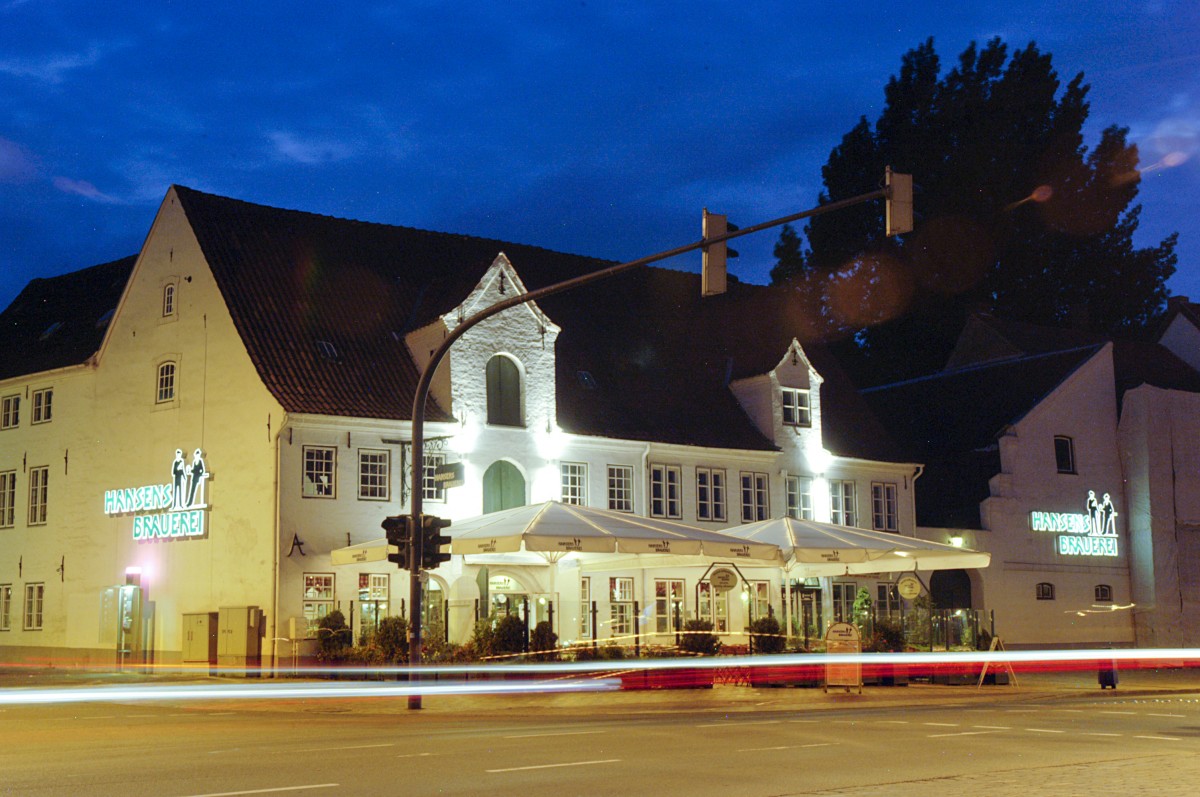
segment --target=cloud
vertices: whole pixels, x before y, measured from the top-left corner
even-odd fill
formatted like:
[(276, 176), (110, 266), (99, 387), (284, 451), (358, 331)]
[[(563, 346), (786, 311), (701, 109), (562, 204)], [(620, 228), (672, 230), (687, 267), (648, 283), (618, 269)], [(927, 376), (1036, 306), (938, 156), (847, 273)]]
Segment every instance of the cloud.
[(32, 78), (50, 84), (61, 84), (69, 72), (79, 69), (93, 66), (112, 50), (124, 45), (93, 45), (83, 52), (51, 55), (39, 58), (17, 59), (0, 59), (0, 74), (6, 74), (16, 77)]
[(351, 157), (356, 150), (349, 144), (338, 140), (313, 138), (305, 139), (293, 133), (285, 131), (279, 131), (268, 134), (277, 158), (309, 165), (313, 165), (340, 161)]
[(36, 163), (32, 155), (20, 145), (6, 139), (0, 138), (0, 183), (16, 183), (25, 182), (34, 178), (37, 173)]
[(62, 177), (55, 177), (52, 182), (55, 187), (64, 193), (76, 195), (98, 202), (109, 204), (117, 204), (119, 200), (100, 191), (90, 182)]

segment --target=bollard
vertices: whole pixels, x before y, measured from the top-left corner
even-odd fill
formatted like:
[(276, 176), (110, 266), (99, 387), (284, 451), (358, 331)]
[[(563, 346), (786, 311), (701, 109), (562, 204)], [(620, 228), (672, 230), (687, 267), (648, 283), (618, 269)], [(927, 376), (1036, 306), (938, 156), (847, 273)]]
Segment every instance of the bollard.
[(1101, 689), (1109, 688), (1116, 689), (1118, 681), (1117, 666), (1115, 659), (1106, 663), (1101, 662), (1098, 669), (1098, 682)]

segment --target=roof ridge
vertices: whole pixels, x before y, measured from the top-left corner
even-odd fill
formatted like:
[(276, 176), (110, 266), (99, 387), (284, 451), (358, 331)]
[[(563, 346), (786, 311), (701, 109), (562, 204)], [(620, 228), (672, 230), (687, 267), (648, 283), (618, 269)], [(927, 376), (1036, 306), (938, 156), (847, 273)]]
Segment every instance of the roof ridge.
[(1026, 363), (1050, 357), (1091, 350), (1095, 352), (1112, 341), (1102, 342), (1052, 351), (1024, 355), (980, 363), (975, 363), (951, 370), (945, 370), (896, 382), (860, 389), (864, 393), (869, 393), (946, 377), (959, 375), (987, 369), (1021, 363)]

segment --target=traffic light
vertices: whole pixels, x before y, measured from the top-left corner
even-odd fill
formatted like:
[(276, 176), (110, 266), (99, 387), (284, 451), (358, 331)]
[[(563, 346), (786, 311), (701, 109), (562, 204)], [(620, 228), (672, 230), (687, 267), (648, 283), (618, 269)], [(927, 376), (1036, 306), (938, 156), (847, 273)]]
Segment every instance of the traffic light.
[(894, 173), (888, 165), (885, 172), (885, 232), (888, 237), (913, 231), (913, 179), (911, 174)]
[[(737, 251), (728, 247), (725, 240), (702, 247), (702, 296), (710, 296), (725, 293), (727, 278), (727, 258), (734, 258), (738, 256)], [(711, 213), (703, 209), (702, 237), (705, 241), (739, 230), (736, 225), (729, 224), (725, 215)]]
[(390, 552), (387, 555), (388, 560), (396, 564), (403, 570), (409, 568), (409, 543), (411, 535), (411, 518), (407, 515), (386, 517), (380, 524), (385, 531), (388, 546), (398, 546), (398, 551), (394, 553)]
[(451, 526), (450, 520), (430, 515), (421, 515), (422, 530), (422, 568), (428, 570), (435, 569), (442, 563), (450, 560), (451, 556), (449, 552), (442, 552), (442, 546), (448, 546), (451, 542), (451, 538), (440, 533), (442, 529)]

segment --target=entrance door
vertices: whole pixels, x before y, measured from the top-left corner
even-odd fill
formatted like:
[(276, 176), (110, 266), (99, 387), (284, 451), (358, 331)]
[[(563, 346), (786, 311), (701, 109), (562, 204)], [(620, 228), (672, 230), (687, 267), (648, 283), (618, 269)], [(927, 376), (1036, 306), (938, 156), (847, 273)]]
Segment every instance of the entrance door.
[(484, 514), (525, 505), (525, 481), (519, 470), (510, 462), (501, 460), (495, 462), (486, 470), (483, 480), (483, 510)]

